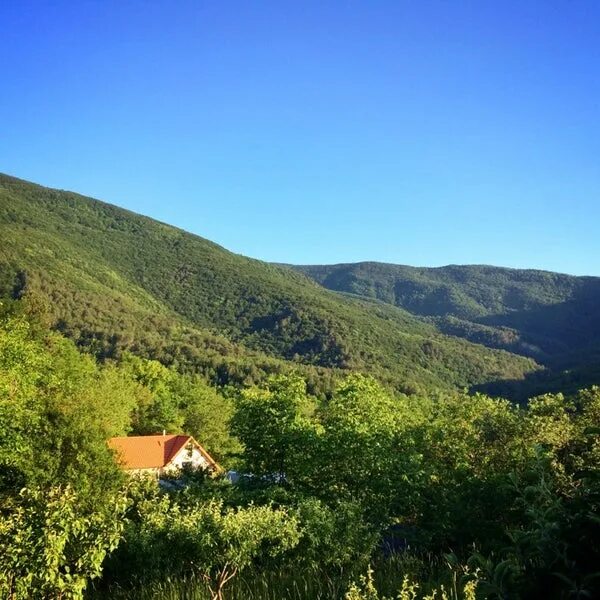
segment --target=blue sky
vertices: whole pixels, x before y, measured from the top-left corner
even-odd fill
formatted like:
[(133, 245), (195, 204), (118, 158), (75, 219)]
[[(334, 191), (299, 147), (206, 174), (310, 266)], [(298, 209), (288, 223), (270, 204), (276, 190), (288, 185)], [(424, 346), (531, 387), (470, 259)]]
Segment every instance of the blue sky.
[(375, 260), (416, 265), (483, 263), (600, 275), (600, 1), (403, 1), (143, 2), (27, 2), (0, 2), (0, 170), (45, 185), (78, 191), (171, 223), (215, 241), (236, 252), (267, 260), (298, 263), (325, 263)]

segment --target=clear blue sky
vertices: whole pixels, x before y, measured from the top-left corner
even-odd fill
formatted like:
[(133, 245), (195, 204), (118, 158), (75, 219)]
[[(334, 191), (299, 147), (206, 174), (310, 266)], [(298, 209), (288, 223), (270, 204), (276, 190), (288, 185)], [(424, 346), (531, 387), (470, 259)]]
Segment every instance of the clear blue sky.
[(160, 2), (110, 1), (28, 2), (0, 2), (0, 171), (51, 186), (78, 191), (185, 228), (237, 252), (267, 260), (301, 263), (325, 263), (376, 260), (416, 265), (483, 263), (600, 275), (600, 4), (599, 0), (531, 1), (384, 1)]

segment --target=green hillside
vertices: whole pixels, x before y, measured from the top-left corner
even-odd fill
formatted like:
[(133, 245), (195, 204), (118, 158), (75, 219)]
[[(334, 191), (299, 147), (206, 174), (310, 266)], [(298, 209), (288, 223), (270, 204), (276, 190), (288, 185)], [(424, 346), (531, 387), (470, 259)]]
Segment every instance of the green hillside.
[(326, 288), (366, 298), (373, 298), (404, 309), (433, 323), (442, 332), (494, 348), (502, 348), (518, 354), (532, 357), (549, 368), (547, 372), (537, 374), (532, 379), (541, 392), (547, 385), (552, 389), (568, 388), (600, 382), (600, 277), (578, 277), (542, 271), (510, 269), (479, 265), (420, 268), (389, 264), (368, 262), (324, 266), (299, 266), (294, 268), (312, 278)]
[(532, 360), (440, 334), (433, 323), (426, 323), (398, 307), (365, 298), (347, 297), (327, 290), (293, 270), (236, 255), (204, 239), (156, 221), (78, 194), (45, 188), (7, 176), (0, 176), (0, 291), (5, 298), (27, 296), (47, 305), (52, 325), (101, 357), (116, 357), (124, 348), (185, 370), (197, 370), (218, 383), (253, 382), (269, 372), (298, 368), (322, 388), (337, 372), (350, 369), (369, 372), (396, 388), (410, 391), (421, 386), (463, 387), (501, 380), (520, 379), (537, 368)]

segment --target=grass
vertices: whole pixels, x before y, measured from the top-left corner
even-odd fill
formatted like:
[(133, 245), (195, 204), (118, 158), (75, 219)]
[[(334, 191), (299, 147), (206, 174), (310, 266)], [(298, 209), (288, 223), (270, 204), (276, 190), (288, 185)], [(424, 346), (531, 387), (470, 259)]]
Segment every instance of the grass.
[[(296, 573), (291, 570), (287, 572), (270, 573), (251, 572), (238, 576), (225, 590), (225, 599), (232, 600), (329, 600), (343, 599), (348, 583), (341, 577), (334, 578), (315, 572)], [(112, 586), (105, 590), (92, 591), (91, 598), (96, 600), (210, 600), (211, 596), (207, 586), (199, 577), (189, 576), (176, 579), (169, 579), (142, 584), (131, 588), (123, 588)]]
[[(351, 582), (356, 580), (367, 571), (358, 567), (352, 571), (326, 571), (315, 568), (289, 569), (274, 571), (252, 569), (238, 576), (225, 590), (225, 600), (343, 600)], [(450, 600), (461, 598), (457, 573), (443, 558), (431, 555), (420, 557), (408, 553), (377, 559), (374, 568), (374, 581), (380, 595), (395, 598), (401, 588), (406, 575), (411, 582), (419, 582), (419, 591), (424, 594), (444, 586)], [(197, 575), (137, 584), (127, 588), (112, 586), (106, 589), (91, 590), (88, 600), (210, 600), (211, 596), (205, 583)]]

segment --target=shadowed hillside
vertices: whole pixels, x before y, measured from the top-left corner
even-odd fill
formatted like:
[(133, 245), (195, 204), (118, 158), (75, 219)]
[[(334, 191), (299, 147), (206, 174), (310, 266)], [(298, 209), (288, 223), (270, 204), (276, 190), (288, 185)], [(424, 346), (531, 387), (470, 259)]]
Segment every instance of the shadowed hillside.
[[(373, 298), (404, 309), (436, 325), (440, 331), (494, 348), (502, 348), (518, 354), (532, 357), (552, 370), (532, 377), (537, 382), (553, 382), (551, 388), (558, 389), (570, 382), (574, 385), (597, 383), (600, 379), (600, 277), (577, 277), (543, 271), (510, 269), (479, 265), (432, 268), (418, 268), (399, 265), (369, 262), (324, 266), (300, 266), (292, 268), (308, 275), (326, 288), (366, 298)], [(545, 389), (546, 383), (540, 383), (539, 390)]]

